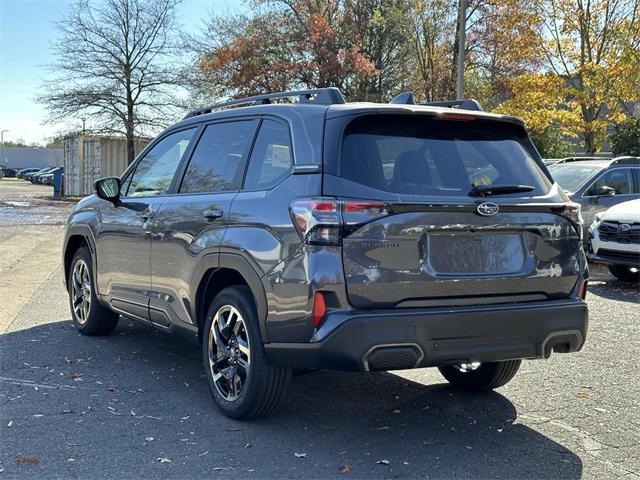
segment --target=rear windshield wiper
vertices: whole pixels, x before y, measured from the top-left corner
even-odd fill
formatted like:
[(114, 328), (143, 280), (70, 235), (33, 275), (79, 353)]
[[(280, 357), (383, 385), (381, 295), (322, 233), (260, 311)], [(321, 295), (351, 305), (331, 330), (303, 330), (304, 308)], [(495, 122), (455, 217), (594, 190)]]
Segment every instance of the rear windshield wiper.
[(527, 185), (472, 185), (472, 190), (469, 192), (469, 196), (482, 196), (480, 197), (488, 196), (506, 194), (512, 193), (529, 192), (535, 190), (535, 187)]

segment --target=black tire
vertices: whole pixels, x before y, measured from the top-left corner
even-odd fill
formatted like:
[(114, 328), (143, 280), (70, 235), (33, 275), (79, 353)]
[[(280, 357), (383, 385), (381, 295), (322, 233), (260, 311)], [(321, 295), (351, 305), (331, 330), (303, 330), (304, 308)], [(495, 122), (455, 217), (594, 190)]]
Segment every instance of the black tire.
[(521, 360), (508, 360), (510, 361), (483, 363), (475, 370), (463, 371), (457, 366), (452, 365), (439, 367), (440, 372), (452, 386), (463, 389), (473, 391), (485, 391), (494, 389), (502, 386), (508, 383), (516, 374), (521, 364)]
[(635, 283), (640, 282), (640, 268), (636, 268), (628, 266), (622, 265), (610, 265), (608, 266), (610, 273), (620, 280), (626, 282), (630, 282)]
[[(108, 308), (100, 304), (95, 293), (95, 287), (93, 279), (92, 262), (92, 257), (87, 247), (81, 247), (76, 252), (70, 265), (67, 282), (69, 301), (71, 313), (74, 325), (83, 335), (94, 336), (107, 335), (112, 332), (118, 323), (119, 315)], [(86, 266), (88, 273), (88, 280), (91, 292), (87, 292), (86, 298), (90, 298), (89, 306), (86, 312), (78, 313), (74, 305), (75, 295), (74, 285), (77, 285), (74, 280), (74, 274), (81, 261)], [(86, 318), (80, 318), (84, 314)]]
[[(203, 364), (210, 391), (217, 406), (229, 417), (237, 419), (254, 419), (266, 417), (275, 411), (286, 394), (292, 375), (291, 368), (270, 364), (265, 355), (253, 295), (247, 286), (235, 286), (224, 289), (215, 297), (208, 310), (202, 337), (202, 348)], [(239, 370), (247, 373), (242, 382), (242, 389), (235, 399), (228, 400), (229, 391), (223, 391), (224, 383), (228, 386), (228, 380), (223, 376), (223, 385), (214, 381), (214, 368), (210, 363), (210, 358), (221, 358), (217, 354), (219, 346), (217, 345), (211, 328), (217, 313), (229, 307), (233, 307), (239, 312), (244, 325), (240, 334), (246, 337), (251, 357), (247, 356), (248, 369)], [(229, 364), (223, 363), (219, 368), (225, 367)], [(232, 373), (232, 380), (235, 384), (235, 377)], [(228, 330), (229, 335), (237, 335)], [(219, 369), (216, 374), (221, 375)], [(223, 334), (220, 338), (225, 339)]]

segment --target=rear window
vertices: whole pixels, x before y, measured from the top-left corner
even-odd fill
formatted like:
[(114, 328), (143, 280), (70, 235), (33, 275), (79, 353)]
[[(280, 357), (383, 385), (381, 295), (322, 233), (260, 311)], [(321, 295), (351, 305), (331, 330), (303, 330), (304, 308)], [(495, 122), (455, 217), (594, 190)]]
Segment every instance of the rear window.
[(546, 194), (552, 184), (535, 161), (532, 153), (518, 135), (519, 127), (477, 119), (469, 121), (436, 119), (424, 116), (377, 115), (361, 117), (353, 121), (347, 127), (343, 138), (339, 173), (342, 178), (379, 190), (396, 194), (439, 196), (467, 196), (474, 186), (496, 186), (527, 185), (535, 188), (530, 192), (516, 194), (520, 196), (533, 196)]

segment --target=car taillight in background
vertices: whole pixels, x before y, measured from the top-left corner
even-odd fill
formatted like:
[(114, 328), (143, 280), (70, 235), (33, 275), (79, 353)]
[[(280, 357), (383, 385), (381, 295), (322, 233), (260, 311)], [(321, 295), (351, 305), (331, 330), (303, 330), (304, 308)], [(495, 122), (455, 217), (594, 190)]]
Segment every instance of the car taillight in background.
[(307, 199), (299, 199), (292, 202), (290, 208), (292, 218), (302, 238), (305, 243), (315, 245), (340, 245), (343, 235), (348, 233), (358, 226), (387, 215), (390, 213), (387, 205), (380, 202), (361, 200), (341, 200), (319, 197)]
[(574, 202), (569, 203), (565, 204), (562, 213), (562, 215), (570, 220), (573, 224), (581, 240), (583, 236), (583, 218), (581, 214), (581, 205)]

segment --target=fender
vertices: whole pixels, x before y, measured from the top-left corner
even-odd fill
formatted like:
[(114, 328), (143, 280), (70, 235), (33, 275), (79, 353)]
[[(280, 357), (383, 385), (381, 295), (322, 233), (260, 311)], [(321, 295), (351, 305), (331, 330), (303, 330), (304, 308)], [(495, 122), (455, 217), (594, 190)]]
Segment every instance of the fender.
[[(96, 285), (96, 289), (97, 291), (97, 259), (96, 261), (97, 253), (94, 233), (88, 224), (73, 224), (67, 226), (65, 230), (65, 234), (62, 251), (62, 259), (64, 270), (64, 275), (63, 282), (66, 289), (67, 285), (67, 278), (68, 274), (65, 263), (65, 258), (68, 246), (69, 240), (72, 236), (82, 236), (89, 247), (92, 259), (92, 276), (93, 284)], [(100, 297), (100, 292), (96, 291), (98, 297)]]
[[(211, 253), (204, 256), (197, 267), (192, 278), (192, 286), (199, 286), (207, 271), (211, 269), (224, 268), (237, 271), (243, 278), (249, 287), (254, 297), (263, 344), (268, 342), (266, 323), (268, 309), (264, 287), (256, 270), (244, 257), (238, 254), (226, 253)], [(197, 320), (197, 298), (198, 292), (195, 287), (191, 293), (191, 308), (192, 318)]]

